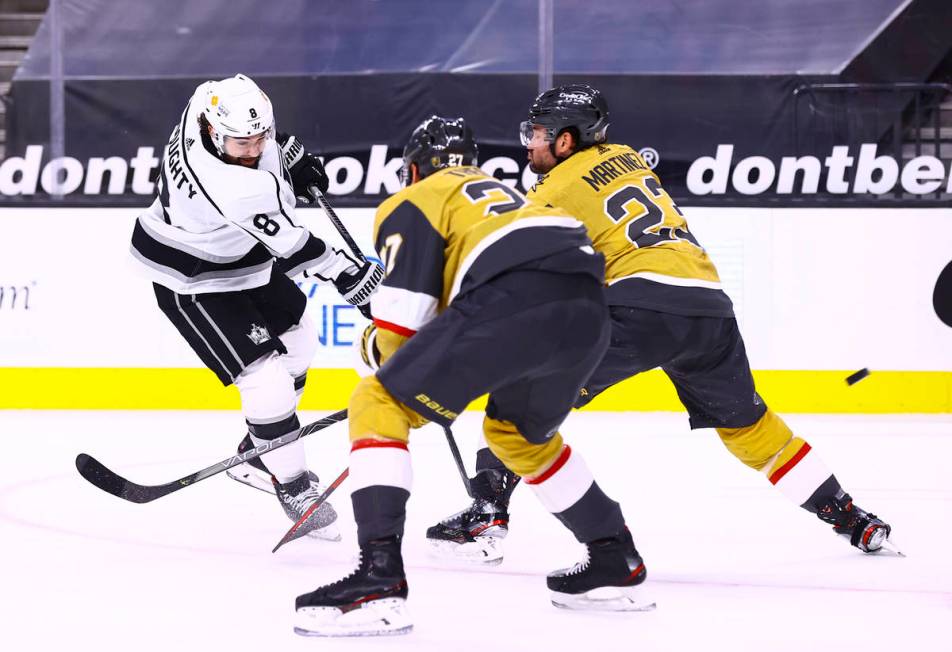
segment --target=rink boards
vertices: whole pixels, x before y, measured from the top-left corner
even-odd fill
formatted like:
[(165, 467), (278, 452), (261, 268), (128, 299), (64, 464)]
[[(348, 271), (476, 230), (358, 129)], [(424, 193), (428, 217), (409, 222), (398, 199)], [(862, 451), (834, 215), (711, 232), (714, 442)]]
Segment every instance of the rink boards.
[[(952, 328), (939, 321), (932, 304), (936, 279), (952, 257), (952, 209), (790, 209), (685, 207), (690, 227), (718, 266), (725, 289), (733, 300), (762, 396), (777, 410), (792, 412), (952, 412)], [(223, 389), (156, 308), (150, 284), (137, 275), (127, 251), (136, 209), (3, 209), (0, 245), (0, 408), (229, 409), (239, 406), (234, 388)], [(302, 406), (306, 410), (343, 408), (357, 379), (354, 346), (367, 322), (329, 288), (304, 282), (310, 313), (317, 326), (319, 343)], [(680, 410), (674, 390), (660, 370), (621, 384), (591, 404), (597, 410)], [(348, 209), (338, 213), (364, 250), (370, 252), (371, 209)], [(300, 213), (315, 232), (340, 242), (320, 211), (307, 210)], [(871, 376), (852, 386), (844, 382), (847, 375), (865, 366)]]

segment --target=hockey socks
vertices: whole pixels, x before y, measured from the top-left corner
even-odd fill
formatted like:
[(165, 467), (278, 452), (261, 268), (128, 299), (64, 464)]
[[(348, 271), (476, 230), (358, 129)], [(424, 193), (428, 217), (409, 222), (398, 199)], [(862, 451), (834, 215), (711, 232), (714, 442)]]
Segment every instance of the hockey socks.
[(355, 520), (358, 528), (358, 540), (361, 545), (368, 541), (403, 534), (406, 512), (406, 504), (412, 483), (412, 469), (407, 443), (396, 440), (380, 440), (365, 438), (353, 442), (350, 457), (350, 478), (352, 489), (351, 495)]
[[(306, 471), (306, 458), (303, 442), (298, 441), (264, 455), (260, 458), (267, 470), (282, 484), (290, 482), (303, 475)], [(263, 420), (247, 418), (250, 440), (256, 446), (260, 446), (287, 433), (292, 432), (300, 427), (297, 415), (293, 413), (288, 416), (267, 423)]]
[[(796, 504), (808, 509), (807, 503), (811, 496), (829, 479), (835, 480), (831, 471), (806, 441), (798, 437), (794, 437), (761, 469), (769, 481), (784, 495)], [(839, 483), (835, 487), (839, 491)]]
[(843, 489), (833, 473), (806, 441), (794, 436), (763, 469), (770, 482), (783, 494), (795, 503), (814, 514), (821, 520), (832, 525), (835, 532), (847, 538), (851, 544), (864, 552), (875, 552), (885, 545), (892, 528), (874, 514), (867, 512), (853, 504), (852, 498)]
[(552, 465), (538, 477), (524, 480), (533, 490), (545, 508), (560, 520), (575, 536), (578, 541), (585, 542), (614, 535), (624, 529), (625, 525), (620, 506), (603, 492), (595, 481), (583, 458), (566, 444)]

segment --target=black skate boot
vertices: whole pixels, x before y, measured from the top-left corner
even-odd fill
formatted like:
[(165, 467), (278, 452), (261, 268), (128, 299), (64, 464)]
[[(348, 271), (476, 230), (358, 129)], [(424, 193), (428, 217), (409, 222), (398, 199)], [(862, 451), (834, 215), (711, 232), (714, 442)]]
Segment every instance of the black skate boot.
[(295, 633), (309, 636), (371, 636), (405, 634), (413, 628), (406, 611), (405, 602), (409, 593), (400, 550), (400, 537), (394, 536), (372, 541), (361, 547), (359, 564), (355, 571), (338, 581), (297, 597), (296, 604)]
[(467, 509), (450, 516), (429, 528), (425, 534), (432, 550), (437, 556), (490, 565), (502, 563), (503, 553), (500, 541), (507, 536), (509, 518), (508, 509), (509, 499), (520, 478), (508, 470), (487, 470), (479, 473), (470, 480), (470, 486), (476, 498)]
[(874, 514), (865, 511), (853, 504), (851, 496), (841, 491), (837, 495), (816, 504), (816, 514), (820, 520), (833, 525), (834, 531), (848, 539), (852, 545), (867, 553), (877, 552), (886, 545), (898, 554), (902, 554), (893, 546), (889, 546), (887, 541), (892, 528)]
[(645, 566), (633, 543), (630, 532), (626, 529), (621, 533), (612, 537), (597, 540), (587, 543), (588, 559), (568, 569), (557, 570), (547, 576), (547, 585), (551, 592), (551, 601), (556, 607), (579, 610), (620, 611), (645, 611), (655, 608), (655, 603), (646, 597), (642, 584), (646, 578)]
[[(326, 487), (320, 484), (316, 475), (310, 471), (289, 482), (282, 484), (272, 477), (273, 486), (278, 499), (287, 516), (295, 523), (302, 518), (304, 513), (322, 494)], [(317, 509), (301, 526), (301, 533), (319, 539), (330, 541), (338, 541), (342, 538), (334, 523), (337, 519), (337, 513), (328, 502), (324, 502)]]

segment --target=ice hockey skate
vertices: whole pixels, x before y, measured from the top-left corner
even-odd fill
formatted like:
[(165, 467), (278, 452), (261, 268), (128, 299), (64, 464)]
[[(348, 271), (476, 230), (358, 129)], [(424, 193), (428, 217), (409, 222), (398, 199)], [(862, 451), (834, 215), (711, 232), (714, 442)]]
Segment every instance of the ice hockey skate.
[[(227, 469), (226, 474), (231, 478), (239, 482), (268, 493), (275, 494), (272, 476), (259, 457)], [(238, 445), (238, 454), (244, 454), (255, 447), (247, 433)]]
[(850, 494), (842, 493), (833, 497), (819, 505), (816, 514), (819, 519), (834, 526), (834, 531), (849, 540), (850, 544), (867, 553), (874, 553), (884, 549), (900, 556), (905, 556), (889, 539), (891, 532), (891, 526), (873, 514), (863, 510), (853, 503)]
[(487, 565), (499, 565), (503, 558), (502, 542), (508, 533), (508, 501), (519, 477), (508, 471), (482, 471), (471, 480), (471, 486), (476, 497), (468, 508), (450, 516), (427, 529), (426, 535), (433, 557)]
[(619, 535), (587, 543), (588, 558), (568, 569), (557, 570), (547, 576), (547, 585), (551, 592), (552, 604), (560, 608), (575, 610), (602, 611), (645, 611), (654, 609), (657, 605), (649, 597), (643, 585), (646, 578), (645, 566), (633, 543), (630, 533), (627, 529)]
[[(309, 471), (293, 481), (282, 484), (272, 477), (273, 486), (278, 499), (288, 517), (294, 522), (298, 522), (312, 503), (322, 495), (326, 487), (320, 484), (316, 475)], [(325, 502), (300, 526), (306, 530), (304, 534), (313, 538), (329, 541), (340, 541), (341, 535), (335, 523), (338, 515), (329, 502)]]
[[(305, 489), (303, 481), (292, 488), (300, 490), (298, 495), (291, 495), (285, 490), (283, 496), (278, 488), (279, 484), (266, 467), (259, 457), (231, 468), (225, 472), (229, 477), (243, 484), (277, 496), (285, 512), (295, 523), (310, 505), (326, 488), (312, 471), (308, 471), (309, 486)], [(304, 527), (308, 527), (307, 536), (321, 540), (339, 541), (341, 537), (338, 528), (333, 524), (337, 519), (336, 510), (326, 501), (308, 521)], [(239, 444), (238, 452), (243, 453), (255, 447), (247, 434)]]
[(400, 549), (400, 539), (394, 536), (362, 545), (357, 569), (343, 579), (297, 597), (295, 605), (296, 614), (294, 631), (300, 635), (334, 637), (357, 636), (377, 636), (405, 634), (412, 630), (412, 624), (407, 613), (405, 604), (408, 590)]

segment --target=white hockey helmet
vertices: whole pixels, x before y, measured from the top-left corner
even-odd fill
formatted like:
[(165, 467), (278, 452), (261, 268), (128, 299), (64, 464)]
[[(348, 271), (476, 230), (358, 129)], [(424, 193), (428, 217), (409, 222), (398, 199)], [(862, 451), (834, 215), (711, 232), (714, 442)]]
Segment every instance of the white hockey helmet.
[(242, 138), (266, 132), (270, 137), (274, 137), (274, 117), (271, 102), (265, 93), (249, 78), (242, 74), (238, 74), (233, 77), (206, 83), (206, 92), (203, 112), (207, 121), (215, 129), (211, 139), (220, 155), (225, 152), (225, 137)]

